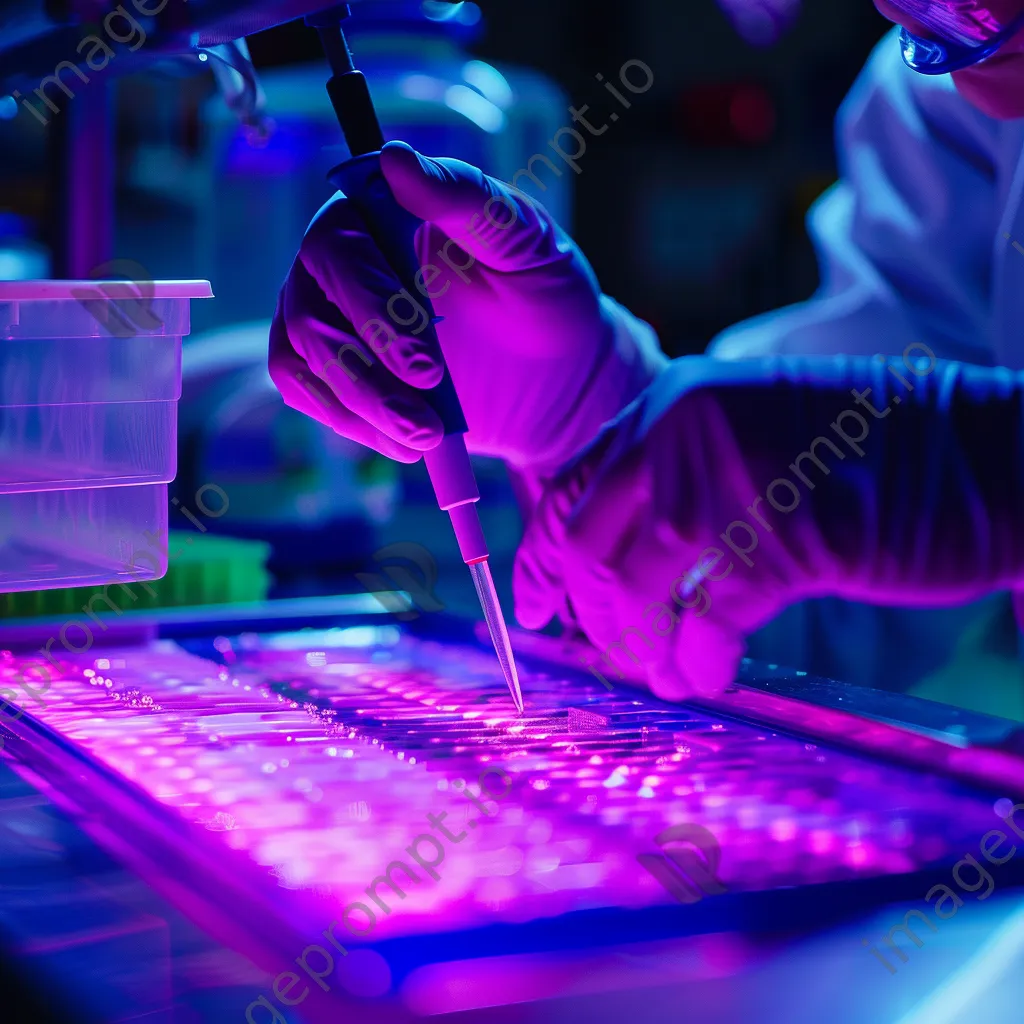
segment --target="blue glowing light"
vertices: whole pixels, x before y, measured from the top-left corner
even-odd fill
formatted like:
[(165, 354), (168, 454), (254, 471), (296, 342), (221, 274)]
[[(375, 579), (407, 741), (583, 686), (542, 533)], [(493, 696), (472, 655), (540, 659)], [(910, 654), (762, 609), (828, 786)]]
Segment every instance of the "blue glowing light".
[(12, 120), (17, 116), (18, 110), (16, 100), (11, 96), (0, 96), (0, 120)]
[(444, 100), (447, 83), (440, 79), (432, 76), (420, 74), (410, 74), (405, 76), (399, 81), (398, 88), (401, 95), (408, 99), (423, 101), (427, 102), (434, 101), (440, 102)]
[(501, 132), (506, 123), (505, 114), (492, 102), (467, 86), (453, 85), (445, 92), (445, 102), (448, 107), (472, 121), (485, 131), (491, 133)]
[(481, 21), (482, 13), (480, 8), (476, 3), (466, 2), (455, 4), (448, 3), (441, 0), (422, 0), (422, 10), (426, 17), (434, 21), (452, 21), (470, 27), (477, 25)]
[[(325, 630), (306, 630), (294, 633), (273, 634), (262, 638), (268, 649), (281, 651), (298, 650), (306, 652), (307, 665), (310, 653), (318, 654), (326, 660), (326, 651), (342, 648), (389, 647), (397, 644), (401, 637), (400, 629), (392, 625), (360, 625), (347, 627), (336, 627)], [(383, 614), (384, 610), (372, 595), (359, 595), (367, 599), (361, 602), (360, 611)]]
[(470, 2), (465, 2), (460, 5), (457, 14), (457, 18), (460, 23), (469, 26), (473, 26), (479, 23), (482, 17), (482, 13), (481, 9), (476, 3)]
[(485, 62), (478, 60), (471, 60), (463, 68), (463, 79), (488, 100), (502, 110), (507, 109), (511, 106), (514, 100), (514, 94), (507, 80), (497, 69)]

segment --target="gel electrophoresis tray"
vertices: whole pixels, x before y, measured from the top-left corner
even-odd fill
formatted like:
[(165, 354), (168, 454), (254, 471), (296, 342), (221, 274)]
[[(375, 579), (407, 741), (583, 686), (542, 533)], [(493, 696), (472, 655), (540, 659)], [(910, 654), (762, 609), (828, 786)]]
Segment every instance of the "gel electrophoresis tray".
[[(653, 699), (637, 690), (608, 693), (593, 677), (534, 662), (521, 666), (528, 713), (517, 717), (492, 651), (478, 644), (432, 641), (387, 624), (215, 639), (216, 659), (197, 656), (171, 641), (66, 660), (40, 708), (31, 704), (7, 750), (55, 793), (87, 785), (105, 829), (128, 849), (151, 846), (151, 857), (195, 893), (206, 879), (194, 857), (224, 871), (223, 895), (238, 918), (275, 907), (291, 932), (245, 926), (283, 969), (356, 901), (377, 911), (371, 929), (362, 910), (350, 911), (351, 930), (335, 928), (347, 948), (406, 937), (548, 921), (578, 912), (681, 906), (636, 857), (659, 852), (654, 838), (670, 826), (694, 823), (709, 831), (721, 849), (716, 879), (731, 894), (912, 873), (952, 863), (996, 825), (995, 801), (952, 782)], [(459, 843), (447, 842), (433, 881), (406, 851), (440, 814)], [(400, 900), (385, 886), (386, 914), (367, 897), (366, 888), (398, 858), (421, 875)], [(484, 809), (465, 796), (464, 781), (475, 796), (486, 769), (487, 784), (501, 799), (479, 796)], [(7, 653), (2, 675), (14, 675), (21, 659)], [(219, 899), (216, 885), (201, 898)]]

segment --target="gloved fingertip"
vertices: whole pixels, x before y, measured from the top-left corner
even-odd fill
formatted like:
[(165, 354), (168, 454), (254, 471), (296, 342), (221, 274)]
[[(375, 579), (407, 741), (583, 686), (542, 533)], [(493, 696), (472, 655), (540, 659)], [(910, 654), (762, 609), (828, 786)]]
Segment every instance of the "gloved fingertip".
[(443, 178), (438, 169), (428, 158), (424, 157), (405, 142), (388, 142), (381, 153), (380, 162), (382, 172), (397, 200), (408, 208), (410, 202), (414, 203), (424, 198), (424, 188)]
[(437, 426), (429, 425), (419, 426), (409, 431), (403, 438), (402, 444), (420, 453), (426, 453), (437, 447), (443, 439), (444, 434), (443, 427), (438, 424)]
[(680, 667), (688, 689), (695, 697), (714, 697), (724, 692), (736, 678), (745, 649), (744, 640), (731, 629), (714, 621), (694, 618), (688, 621), (684, 620), (684, 631), (680, 638), (679, 649), (683, 652)]
[(419, 155), (415, 149), (404, 141), (392, 141), (385, 144), (381, 152), (380, 163), (386, 177), (390, 171), (396, 171), (400, 173), (404, 171), (414, 171), (423, 169)]
[[(361, 441), (383, 456), (403, 464), (414, 464), (422, 458), (422, 453), (392, 439), (379, 431), (375, 443), (370, 443), (360, 438), (349, 438)], [(349, 437), (348, 433), (336, 426), (334, 431), (343, 437)]]
[(412, 465), (420, 461), (423, 457), (423, 453), (403, 448), (400, 452), (390, 453), (381, 453), (396, 461), (406, 465)]
[(688, 690), (693, 696), (708, 698), (719, 696), (729, 687), (737, 674), (741, 654), (724, 650), (719, 652), (713, 662), (706, 661), (699, 666), (683, 666), (683, 672), (686, 678)]
[(712, 698), (724, 692), (736, 677), (745, 648), (742, 638), (729, 628), (716, 622), (694, 616), (684, 617), (678, 633), (667, 649), (666, 655), (652, 666), (648, 674), (651, 689), (661, 700), (678, 701), (694, 698)]
[(419, 389), (428, 390), (439, 385), (443, 378), (445, 368), (443, 362), (440, 362), (428, 353), (424, 352), (413, 356), (409, 360), (405, 377), (406, 382)]
[(665, 666), (655, 666), (648, 673), (648, 685), (654, 696), (667, 702), (678, 702), (691, 696), (675, 671)]
[(545, 609), (543, 602), (516, 598), (514, 604), (515, 619), (523, 628), (533, 630), (542, 630), (554, 617), (554, 613), (549, 609)]
[(444, 434), (444, 426), (439, 416), (420, 395), (403, 389), (387, 395), (383, 398), (384, 419), (380, 424), (394, 441), (420, 452), (428, 451), (440, 444)]
[(532, 554), (521, 552), (514, 563), (513, 574), (513, 590), (514, 608), (516, 619), (525, 629), (541, 629), (551, 621), (557, 612), (556, 601), (551, 589), (534, 563)]

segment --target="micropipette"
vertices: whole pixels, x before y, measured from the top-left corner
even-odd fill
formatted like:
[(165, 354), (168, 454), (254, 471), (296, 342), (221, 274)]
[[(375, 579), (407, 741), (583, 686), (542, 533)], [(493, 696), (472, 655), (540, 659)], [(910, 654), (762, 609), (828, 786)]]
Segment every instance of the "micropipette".
[[(326, 88), (352, 157), (331, 171), (328, 180), (356, 205), (375, 241), (410, 295), (419, 267), (415, 249), (415, 233), (421, 222), (397, 203), (380, 168), (380, 151), (385, 143), (364, 75), (355, 68), (340, 22), (351, 13), (345, 4), (306, 18), (306, 23), (317, 29), (333, 74)], [(489, 554), (476, 507), (480, 497), (465, 442), (466, 421), (447, 365), (440, 385), (423, 393), (445, 428), (441, 443), (423, 456), (440, 508), (449, 514), (463, 560), (469, 567), (492, 642), (518, 713), (522, 713), (524, 705), (508, 633), (489, 567)], [(422, 303), (429, 308), (429, 301), (425, 296)]]

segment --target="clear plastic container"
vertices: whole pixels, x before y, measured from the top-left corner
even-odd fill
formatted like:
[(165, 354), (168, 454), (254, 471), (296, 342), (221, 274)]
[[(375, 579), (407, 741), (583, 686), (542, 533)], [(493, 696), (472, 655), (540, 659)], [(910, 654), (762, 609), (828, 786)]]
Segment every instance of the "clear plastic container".
[(114, 583), (158, 578), (166, 572), (167, 486), (176, 472), (176, 408), (181, 386), (181, 338), (189, 332), (190, 299), (213, 296), (208, 282), (0, 281), (0, 592)]

